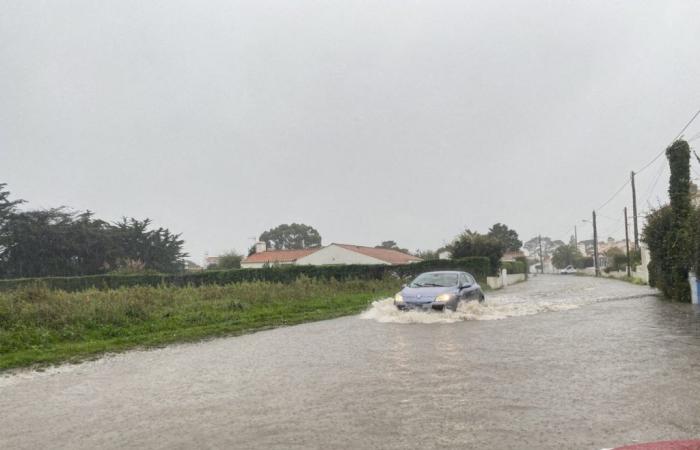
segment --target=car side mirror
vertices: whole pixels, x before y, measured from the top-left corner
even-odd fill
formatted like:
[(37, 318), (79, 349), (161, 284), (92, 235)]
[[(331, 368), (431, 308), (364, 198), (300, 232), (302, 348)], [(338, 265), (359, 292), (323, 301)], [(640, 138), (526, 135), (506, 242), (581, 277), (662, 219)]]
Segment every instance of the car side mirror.
[(459, 289), (463, 289), (471, 287), (471, 284), (463, 284), (459, 286)]

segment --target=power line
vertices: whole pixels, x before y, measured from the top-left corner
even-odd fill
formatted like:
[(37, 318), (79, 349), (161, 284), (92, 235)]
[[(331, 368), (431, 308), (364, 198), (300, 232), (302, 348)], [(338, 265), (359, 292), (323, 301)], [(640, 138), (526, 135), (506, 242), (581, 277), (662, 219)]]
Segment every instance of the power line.
[[(700, 114), (700, 108), (688, 122), (681, 130), (671, 142), (671, 144), (677, 140)], [(651, 161), (639, 170), (635, 172), (637, 175), (647, 168), (662, 155), (665, 153), (666, 149), (664, 149), (656, 155)]]
[(663, 163), (660, 167), (656, 177), (655, 177), (654, 181), (650, 187), (647, 191), (645, 201), (643, 202), (647, 203), (651, 196), (653, 195), (655, 187), (662, 175), (665, 171), (666, 167)]
[(679, 138), (698, 116), (699, 114), (700, 116), (700, 108), (685, 126), (678, 134), (674, 140), (675, 141)]
[(608, 205), (630, 182), (629, 178), (609, 199), (596, 209), (596, 211), (601, 209)]

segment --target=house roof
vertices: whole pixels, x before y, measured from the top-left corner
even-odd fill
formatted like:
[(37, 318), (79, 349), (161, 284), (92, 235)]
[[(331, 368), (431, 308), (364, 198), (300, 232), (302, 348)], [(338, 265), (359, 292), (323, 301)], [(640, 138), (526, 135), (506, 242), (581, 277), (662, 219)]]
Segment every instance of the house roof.
[(255, 253), (249, 256), (242, 261), (242, 263), (259, 263), (292, 262), (296, 261), (298, 259), (311, 254), (321, 249), (322, 247), (293, 250), (273, 250)]
[(390, 264), (404, 264), (414, 262), (422, 261), (422, 259), (393, 249), (380, 248), (334, 243), (333, 245), (368, 256), (381, 260)]

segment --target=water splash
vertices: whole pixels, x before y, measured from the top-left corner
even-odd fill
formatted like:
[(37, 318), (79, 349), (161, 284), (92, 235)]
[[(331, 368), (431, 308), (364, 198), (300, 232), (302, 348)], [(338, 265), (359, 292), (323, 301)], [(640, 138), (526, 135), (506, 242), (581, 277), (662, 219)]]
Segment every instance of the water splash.
[(461, 303), (455, 311), (420, 311), (416, 310), (402, 311), (395, 308), (392, 298), (374, 301), (370, 308), (361, 314), (361, 319), (375, 320), (382, 323), (450, 323), (473, 320), (501, 320), (510, 317), (523, 316), (554, 311), (563, 311), (578, 308), (579, 305), (547, 302), (521, 303), (481, 303), (475, 302)]
[(474, 320), (500, 320), (512, 317), (525, 316), (550, 312), (565, 311), (601, 302), (613, 301), (647, 297), (655, 295), (656, 291), (645, 286), (637, 286), (613, 280), (604, 280), (584, 277), (547, 276), (534, 278), (528, 282), (510, 286), (495, 292), (487, 292), (487, 302), (480, 304), (476, 302), (461, 303), (456, 311), (401, 311), (395, 308), (391, 298), (373, 302), (370, 308), (361, 314), (362, 319), (373, 320), (384, 323), (450, 323)]

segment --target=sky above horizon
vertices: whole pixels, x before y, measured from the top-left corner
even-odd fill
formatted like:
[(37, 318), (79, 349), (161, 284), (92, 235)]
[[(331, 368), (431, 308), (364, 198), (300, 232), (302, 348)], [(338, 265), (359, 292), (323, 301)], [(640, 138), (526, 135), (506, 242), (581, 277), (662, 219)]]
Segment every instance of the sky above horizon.
[[(232, 249), (244, 253), (257, 235), (281, 223), (302, 222), (316, 227), (326, 244), (336, 242), (373, 246), (390, 239), (409, 249), (436, 249), (467, 228), (483, 232), (496, 222), (507, 223), (524, 241), (538, 234), (567, 241), (577, 225), (579, 240), (591, 239), (590, 212), (607, 201), (629, 177), (663, 150), (700, 107), (699, 2), (521, 1), (187, 1), (22, 1), (4, 1), (0, 21), (0, 180), (31, 209), (65, 205), (112, 221), (124, 216), (153, 219), (154, 223), (181, 234), (194, 261)], [(666, 201), (668, 169), (663, 156), (637, 176), (639, 213)], [(628, 185), (598, 213), (600, 238), (624, 238), (622, 207), (632, 205)], [(700, 118), (683, 135), (690, 140), (700, 133)], [(700, 166), (692, 160), (693, 178), (700, 175)]]

